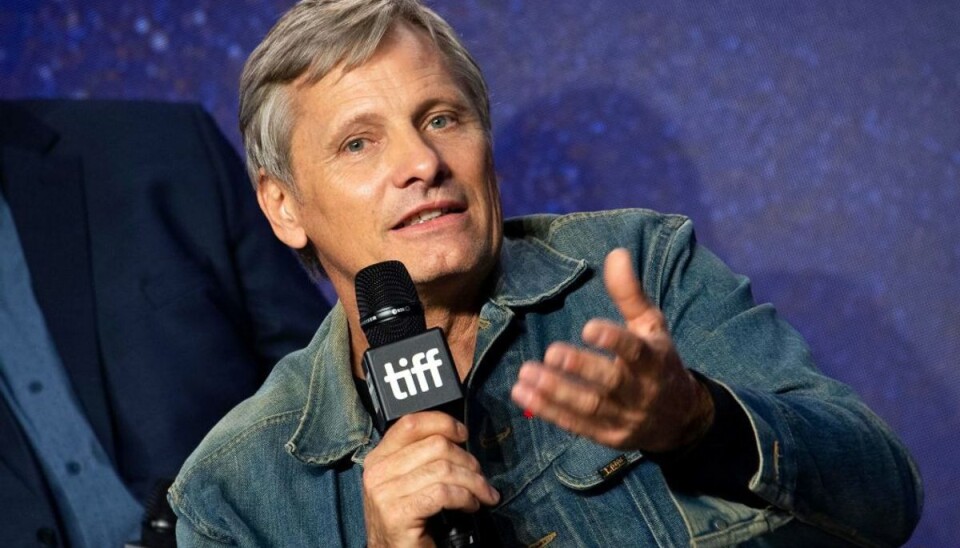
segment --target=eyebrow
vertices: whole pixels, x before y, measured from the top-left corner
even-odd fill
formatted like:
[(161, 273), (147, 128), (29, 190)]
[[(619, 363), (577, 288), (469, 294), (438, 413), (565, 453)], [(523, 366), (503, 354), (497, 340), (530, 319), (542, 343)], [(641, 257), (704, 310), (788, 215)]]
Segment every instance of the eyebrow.
[(360, 112), (338, 123), (333, 127), (328, 140), (328, 146), (335, 148), (339, 146), (339, 142), (343, 135), (348, 133), (352, 127), (366, 125), (376, 125), (382, 120), (382, 116), (372, 112)]
[[(455, 94), (445, 94), (429, 97), (420, 102), (413, 111), (414, 118), (419, 118), (423, 116), (429, 111), (439, 105), (448, 105), (459, 112), (475, 113), (468, 100), (460, 93)], [(338, 146), (342, 135), (349, 132), (350, 128), (355, 126), (374, 125), (380, 124), (384, 116), (373, 112), (360, 112), (341, 121), (331, 130), (330, 146)]]
[(415, 110), (415, 117), (420, 118), (430, 110), (441, 104), (449, 105), (455, 110), (462, 112), (473, 112), (474, 110), (470, 105), (469, 101), (463, 96), (462, 92), (455, 95), (434, 96), (421, 102)]
[(357, 125), (370, 125), (378, 123), (382, 119), (381, 115), (371, 112), (360, 112), (338, 123), (333, 129), (333, 134), (338, 134), (347, 128)]

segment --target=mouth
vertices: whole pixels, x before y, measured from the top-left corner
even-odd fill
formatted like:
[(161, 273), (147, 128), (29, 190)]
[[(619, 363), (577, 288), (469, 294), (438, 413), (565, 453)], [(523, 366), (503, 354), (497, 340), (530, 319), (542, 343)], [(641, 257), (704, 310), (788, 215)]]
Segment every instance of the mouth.
[(427, 207), (416, 211), (408, 216), (393, 228), (396, 230), (414, 226), (429, 222), (444, 216), (465, 211), (464, 207), (451, 205), (440, 207)]
[(400, 227), (403, 228), (420, 224), (437, 218), (452, 211), (448, 208), (425, 210), (414, 215), (401, 223)]

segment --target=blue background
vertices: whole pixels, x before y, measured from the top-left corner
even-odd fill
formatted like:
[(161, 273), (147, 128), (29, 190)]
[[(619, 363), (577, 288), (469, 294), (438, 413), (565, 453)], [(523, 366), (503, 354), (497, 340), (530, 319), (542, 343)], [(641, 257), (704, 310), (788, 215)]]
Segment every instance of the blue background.
[[(905, 440), (920, 463), (927, 491), (925, 514), (910, 546), (955, 546), (960, 538), (960, 282), (960, 4), (954, 0), (809, 2), (754, 0), (673, 3), (619, 0), (472, 0), (433, 4), (460, 32), (486, 72), (492, 91), (496, 151), (506, 214), (639, 206), (689, 214), (702, 240), (738, 271), (751, 276), (758, 300), (770, 300), (807, 337), (824, 371), (853, 385)], [(235, 144), (240, 144), (236, 128), (236, 82), (246, 56), (290, 2), (259, 0), (214, 1), (180, 0), (72, 0), (33, 2), (4, 0), (0, 12), (0, 97), (145, 98), (200, 101), (211, 111)]]

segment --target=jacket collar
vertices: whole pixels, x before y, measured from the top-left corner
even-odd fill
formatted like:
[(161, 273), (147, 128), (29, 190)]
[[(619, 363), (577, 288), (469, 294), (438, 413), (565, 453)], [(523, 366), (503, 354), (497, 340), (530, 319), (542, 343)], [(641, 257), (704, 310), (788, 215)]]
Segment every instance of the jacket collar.
[(366, 453), (364, 449), (377, 434), (373, 428), (372, 420), (363, 407), (357, 394), (352, 372), (348, 323), (342, 303), (338, 301), (326, 318), (326, 336), (319, 336), (314, 339), (316, 347), (305, 353), (312, 361), (307, 400), (296, 431), (286, 445), (288, 452), (298, 459), (309, 464), (329, 465), (354, 452), (354, 461), (361, 462)]
[(532, 306), (545, 302), (561, 294), (588, 269), (586, 261), (574, 259), (555, 250), (540, 239), (529, 238), (505, 239), (502, 248), (497, 282), (490, 300), (497, 304), (511, 308), (516, 308)]
[(55, 144), (59, 137), (58, 133), (26, 110), (11, 101), (0, 101), (0, 147), (9, 147), (24, 148), (40, 152), (46, 152)]
[[(347, 321), (342, 305), (339, 301), (328, 316), (326, 336), (315, 338), (316, 348), (307, 353), (313, 361), (307, 400), (297, 429), (286, 445), (287, 451), (303, 462), (319, 465), (330, 465), (351, 454), (354, 462), (361, 463), (379, 437), (359, 399), (351, 372)], [(586, 262), (563, 255), (539, 240), (529, 239), (504, 239), (495, 287), (488, 300), (497, 307), (516, 308), (538, 305), (561, 295), (587, 270)], [(482, 351), (478, 341), (478, 353)]]

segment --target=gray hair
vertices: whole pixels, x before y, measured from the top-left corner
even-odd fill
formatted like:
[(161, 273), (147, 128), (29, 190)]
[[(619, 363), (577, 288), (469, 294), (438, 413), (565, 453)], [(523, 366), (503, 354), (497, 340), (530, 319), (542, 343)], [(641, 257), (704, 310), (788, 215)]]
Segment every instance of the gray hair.
[(247, 169), (256, 188), (260, 170), (287, 185), (295, 198), (299, 195), (293, 176), (290, 154), (290, 141), (295, 115), (287, 85), (304, 76), (307, 85), (317, 82), (342, 62), (345, 71), (363, 64), (372, 56), (390, 28), (398, 22), (404, 22), (424, 31), (437, 46), (479, 117), (489, 140), (491, 127), (487, 87), (480, 70), (449, 24), (419, 0), (301, 0), (282, 17), (247, 59), (240, 81), (240, 127), (246, 154)]

